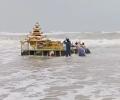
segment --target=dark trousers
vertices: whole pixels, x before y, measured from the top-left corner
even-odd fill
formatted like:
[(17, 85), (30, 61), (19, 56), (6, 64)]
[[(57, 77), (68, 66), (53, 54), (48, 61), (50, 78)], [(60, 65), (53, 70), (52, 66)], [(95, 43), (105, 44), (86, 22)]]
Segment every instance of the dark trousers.
[(71, 51), (69, 50), (67, 50), (66, 49), (65, 54), (66, 57), (71, 56)]

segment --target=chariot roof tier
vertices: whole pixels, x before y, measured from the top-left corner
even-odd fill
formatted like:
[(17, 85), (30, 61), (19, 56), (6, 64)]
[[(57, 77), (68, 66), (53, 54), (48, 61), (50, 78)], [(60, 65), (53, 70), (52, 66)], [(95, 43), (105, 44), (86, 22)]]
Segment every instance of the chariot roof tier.
[(43, 31), (42, 33), (39, 23), (37, 22), (33, 28), (32, 33), (31, 31), (31, 35), (35, 36), (39, 36), (43, 35)]

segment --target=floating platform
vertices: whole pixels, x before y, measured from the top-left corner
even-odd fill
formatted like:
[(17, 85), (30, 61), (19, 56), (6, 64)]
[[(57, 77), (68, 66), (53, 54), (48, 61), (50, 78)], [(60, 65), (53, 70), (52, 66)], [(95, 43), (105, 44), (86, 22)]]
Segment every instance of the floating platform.
[[(65, 56), (65, 54), (64, 50), (55, 50), (45, 49), (43, 50), (23, 50), (21, 53), (22, 56), (29, 55), (42, 56), (53, 56), (57, 57), (61, 56)], [(76, 54), (77, 52), (76, 51), (78, 50), (73, 49), (75, 50), (71, 50), (71, 54)]]
[(53, 51), (54, 53), (55, 54), (50, 54), (51, 51), (49, 50), (23, 50), (25, 51), (21, 52), (21, 55), (30, 55), (43, 56), (64, 56), (64, 54), (65, 56), (64, 51), (61, 51), (57, 50)]

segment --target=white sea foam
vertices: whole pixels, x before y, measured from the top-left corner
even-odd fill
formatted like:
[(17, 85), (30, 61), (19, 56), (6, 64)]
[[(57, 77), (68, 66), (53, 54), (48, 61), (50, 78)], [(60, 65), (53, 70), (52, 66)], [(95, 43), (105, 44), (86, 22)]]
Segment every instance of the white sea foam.
[(20, 81), (20, 82), (16, 84), (15, 88), (17, 89), (22, 88), (24, 88), (30, 85), (35, 85), (33, 84), (37, 81), (34, 79), (30, 79), (28, 80)]
[(110, 76), (111, 77), (116, 78), (120, 78), (120, 73), (116, 73)]
[(0, 88), (0, 96), (7, 94), (11, 93), (10, 92), (10, 91), (11, 90), (7, 89)]
[(28, 76), (31, 75), (31, 71), (25, 70), (21, 70), (18, 72), (14, 73), (10, 75), (10, 77), (15, 78), (23, 78)]
[(21, 79), (19, 78), (24, 78), (32, 74), (30, 73), (32, 72), (25, 70), (20, 70), (19, 72), (13, 73), (8, 76), (3, 76), (5, 77), (1, 76), (0, 79), (0, 80), (4, 80), (13, 78), (14, 79), (19, 79), (17, 78)]
[[(81, 99), (80, 100), (84, 97), (85, 97), (90, 100), (102, 100), (106, 98), (106, 99), (109, 98), (109, 100), (119, 100), (120, 96), (119, 98), (119, 93), (120, 95), (118, 88), (116, 88), (113, 86), (108, 86), (104, 84), (100, 83), (96, 83), (98, 84), (90, 85), (83, 85), (84, 87), (79, 89), (71, 90), (67, 91), (69, 90), (66, 90), (67, 94), (65, 95), (63, 95), (57, 98), (60, 98), (60, 100), (66, 100), (64, 99), (69, 98), (69, 100), (75, 100), (75, 97), (78, 96), (79, 96), (79, 99), (77, 100)], [(113, 98), (115, 99), (112, 99)]]
[(18, 93), (14, 92), (16, 93), (11, 93), (8, 95), (9, 96), (2, 100), (39, 100), (39, 98), (37, 97), (24, 97), (23, 94), (19, 93)]
[(61, 100), (67, 100), (65, 99), (70, 100), (75, 100), (75, 97), (74, 92), (70, 91), (69, 92), (68, 90), (67, 95), (64, 95), (57, 98)]
[[(92, 39), (73, 39), (70, 41), (74, 44), (76, 42), (83, 42), (87, 45), (85, 46), (89, 46), (92, 47), (90, 46), (94, 47), (99, 46), (100, 47), (111, 46), (115, 46), (113, 45), (117, 46), (120, 45), (120, 39), (94, 39), (96, 40)], [(49, 38), (54, 41), (59, 41), (63, 42), (64, 40), (65, 39), (61, 39)]]
[(0, 35), (26, 35), (30, 33), (25, 32), (27, 33), (17, 32), (18, 33), (12, 32), (0, 32)]
[[(84, 43), (88, 46), (101, 46), (99, 47), (103, 46), (101, 47), (108, 46), (112, 46), (117, 45), (115, 46), (120, 45), (120, 39), (111, 39), (113, 40), (103, 39), (92, 40), (90, 39), (91, 40), (87, 39), (82, 39), (84, 40), (79, 40), (82, 42), (86, 42)], [(74, 41), (79, 41), (78, 39), (76, 39), (72, 41), (76, 42)]]
[(37, 94), (39, 94), (39, 98), (42, 99), (46, 96), (45, 90), (49, 87), (46, 86), (41, 84), (38, 86), (32, 86), (27, 88), (25, 92), (25, 96), (29, 96)]

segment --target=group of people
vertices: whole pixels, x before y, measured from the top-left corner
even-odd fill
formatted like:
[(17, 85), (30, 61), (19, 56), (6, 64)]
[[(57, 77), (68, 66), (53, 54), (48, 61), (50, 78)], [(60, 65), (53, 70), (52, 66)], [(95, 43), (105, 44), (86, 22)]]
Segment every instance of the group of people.
[(85, 55), (90, 53), (90, 50), (86, 47), (84, 42), (80, 43), (82, 42), (77, 42), (75, 43), (77, 50), (77, 51), (80, 57), (81, 56), (85, 56)]
[(80, 43), (82, 42), (76, 42), (75, 45), (72, 45), (70, 40), (67, 38), (65, 38), (67, 39), (63, 41), (63, 43), (65, 54), (66, 57), (71, 56), (71, 48), (72, 46), (76, 48), (76, 52), (77, 52), (79, 56), (85, 56), (85, 55), (90, 53), (90, 50), (86, 47), (84, 42)]

